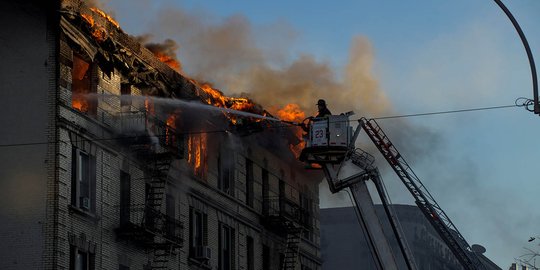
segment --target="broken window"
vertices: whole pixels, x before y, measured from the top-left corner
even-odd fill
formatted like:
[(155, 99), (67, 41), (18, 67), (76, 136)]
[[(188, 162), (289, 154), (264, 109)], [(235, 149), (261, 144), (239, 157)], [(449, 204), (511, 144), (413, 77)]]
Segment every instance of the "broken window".
[(131, 110), (132, 100), (130, 96), (132, 91), (131, 88), (131, 84), (123, 83), (121, 85), (121, 96), (120, 98), (121, 112), (130, 112)]
[(92, 80), (93, 66), (90, 62), (85, 60), (79, 55), (75, 54), (73, 55), (72, 78), (72, 83), (71, 87), (72, 91), (72, 107), (77, 110), (90, 115), (97, 115), (97, 97), (90, 94), (96, 94), (96, 88), (92, 84)]
[(95, 212), (95, 200), (96, 166), (96, 158), (77, 148), (73, 148), (72, 155), (72, 205), (84, 211)]
[(229, 155), (229, 149), (218, 155), (218, 188), (222, 191), (234, 197), (234, 159), (230, 153)]
[(207, 146), (207, 137), (205, 133), (199, 134), (193, 134), (189, 136), (188, 141), (188, 158), (187, 160), (192, 167), (195, 176), (202, 180), (206, 181), (207, 159), (207, 152), (206, 154)]

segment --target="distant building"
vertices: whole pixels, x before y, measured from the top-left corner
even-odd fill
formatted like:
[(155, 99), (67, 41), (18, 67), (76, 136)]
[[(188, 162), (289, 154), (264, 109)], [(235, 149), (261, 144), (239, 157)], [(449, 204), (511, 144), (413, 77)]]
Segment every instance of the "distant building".
[[(343, 207), (341, 208), (329, 208), (320, 210), (321, 234), (321, 249), (323, 261), (323, 270), (341, 269), (346, 270), (360, 269), (367, 270), (376, 269), (373, 259), (364, 236), (364, 232), (360, 226), (353, 207)], [(404, 205), (392, 205), (403, 229), (404, 233), (419, 269), (426, 270), (462, 270), (461, 266), (450, 250), (440, 238), (429, 222), (425, 218), (421, 211), (416, 206)], [(383, 222), (385, 233), (391, 240), (392, 247), (401, 269), (406, 269), (405, 261), (396, 253), (399, 249), (396, 239), (392, 238), (390, 225), (386, 219), (382, 205), (376, 205), (377, 213)], [(482, 255), (480, 255), (482, 262), (487, 263), (489, 269), (497, 270), (501, 269)]]
[[(509, 269), (510, 270), (529, 270), (532, 269), (528, 267), (528, 266), (516, 264), (517, 263), (512, 263), (512, 264)], [(538, 268), (533, 268), (536, 269)]]
[(110, 17), (98, 10), (88, 8), (83, 0), (43, 1), (0, 1), (1, 78), (0, 135), (0, 256), (0, 269), (123, 269), (279, 270), (286, 269), (320, 270), (318, 187), (321, 174), (306, 171), (289, 150), (287, 137), (295, 136), (283, 129), (263, 128), (273, 123), (246, 121), (242, 123), (221, 112), (194, 112), (188, 108), (171, 109), (160, 105), (156, 98), (212, 104), (220, 100), (157, 59), (151, 52), (122, 30)]

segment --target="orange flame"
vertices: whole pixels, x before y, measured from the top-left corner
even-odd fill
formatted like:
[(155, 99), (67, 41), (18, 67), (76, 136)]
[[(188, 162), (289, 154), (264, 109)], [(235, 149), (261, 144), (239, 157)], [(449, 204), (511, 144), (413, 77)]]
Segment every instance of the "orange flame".
[(306, 117), (305, 116), (305, 112), (303, 112), (297, 104), (287, 104), (287, 105), (282, 108), (282, 109), (278, 110), (276, 114), (277, 114), (278, 118), (282, 120), (294, 122), (299, 122), (303, 121)]
[(219, 107), (226, 107), (226, 102), (228, 99), (222, 92), (218, 90), (213, 88), (210, 84), (206, 83), (204, 83), (199, 85), (202, 90), (207, 94), (209, 95), (209, 98), (207, 98), (206, 102), (211, 105), (213, 105)]
[(117, 28), (120, 28), (119, 23), (110, 16), (101, 10), (97, 8), (93, 7), (89, 9), (106, 19)]
[(88, 102), (84, 96), (82, 95), (77, 94), (73, 94), (72, 97), (72, 108), (73, 108), (81, 112), (88, 112), (89, 106), (88, 107)]
[(193, 168), (194, 174), (202, 179), (205, 179), (207, 166), (206, 162), (207, 158), (207, 137), (205, 133), (200, 134), (192, 135), (188, 137), (188, 162)]
[(92, 35), (98, 42), (102, 42), (106, 40), (107, 36), (107, 32), (103, 27), (95, 25), (97, 26), (93, 28)]
[[(101, 42), (105, 41), (108, 35), (108, 33), (105, 27), (96, 23), (94, 18), (91, 14), (81, 14), (82, 19), (88, 24), (91, 29), (91, 35), (97, 40), (95, 41)], [(110, 16), (104, 12), (96, 8), (90, 8), (90, 10), (102, 17), (104, 18), (117, 28), (119, 29), (119, 25), (117, 21), (116, 21)]]
[(167, 118), (166, 123), (166, 127), (167, 125), (165, 137), (167, 146), (168, 145), (174, 145), (175, 138), (176, 122), (176, 115), (172, 114)]
[(153, 53), (158, 59), (159, 60), (178, 72), (180, 71), (180, 63), (175, 59), (165, 54), (160, 52)]
[[(305, 118), (305, 112), (303, 112), (297, 104), (287, 104), (286, 106), (276, 112), (277, 116), (282, 120), (293, 122), (302, 122)], [(290, 149), (297, 158), (299, 157), (301, 152), (305, 147), (306, 144), (303, 138), (303, 131), (300, 127), (296, 127), (292, 130), (301, 143), (295, 145), (291, 144), (289, 146)]]
[(95, 24), (94, 18), (91, 15), (87, 14), (81, 14), (81, 17), (85, 20), (87, 24), (89, 24), (90, 27), (93, 27)]

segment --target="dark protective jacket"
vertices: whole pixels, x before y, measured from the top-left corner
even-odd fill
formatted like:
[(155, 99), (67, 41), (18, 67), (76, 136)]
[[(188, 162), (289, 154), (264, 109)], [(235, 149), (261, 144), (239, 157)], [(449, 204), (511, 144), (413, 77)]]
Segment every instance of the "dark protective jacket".
[(327, 107), (323, 107), (318, 113), (315, 117), (322, 117), (332, 115), (328, 108)]

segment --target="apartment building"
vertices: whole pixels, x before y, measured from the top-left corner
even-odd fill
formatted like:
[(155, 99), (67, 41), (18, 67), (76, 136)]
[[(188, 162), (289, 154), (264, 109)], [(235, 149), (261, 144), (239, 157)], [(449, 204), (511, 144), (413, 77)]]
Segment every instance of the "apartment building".
[[(0, 122), (4, 128), (0, 135), (0, 229), (0, 269), (256, 269), (265, 270), (290, 269), (321, 269), (319, 226), (318, 189), (321, 173), (305, 170), (288, 147), (299, 142), (294, 133), (276, 123), (250, 117), (244, 117), (205, 108), (201, 104), (220, 105), (220, 99), (160, 61), (154, 55), (126, 33), (105, 13), (86, 6), (84, 0), (2, 2), (0, 20), (3, 26), (0, 35), (2, 42), (1, 95), (4, 105), (0, 109)], [(249, 109), (250, 113), (263, 113), (263, 109), (256, 106)], [(231, 99), (229, 103), (247, 101)]]

